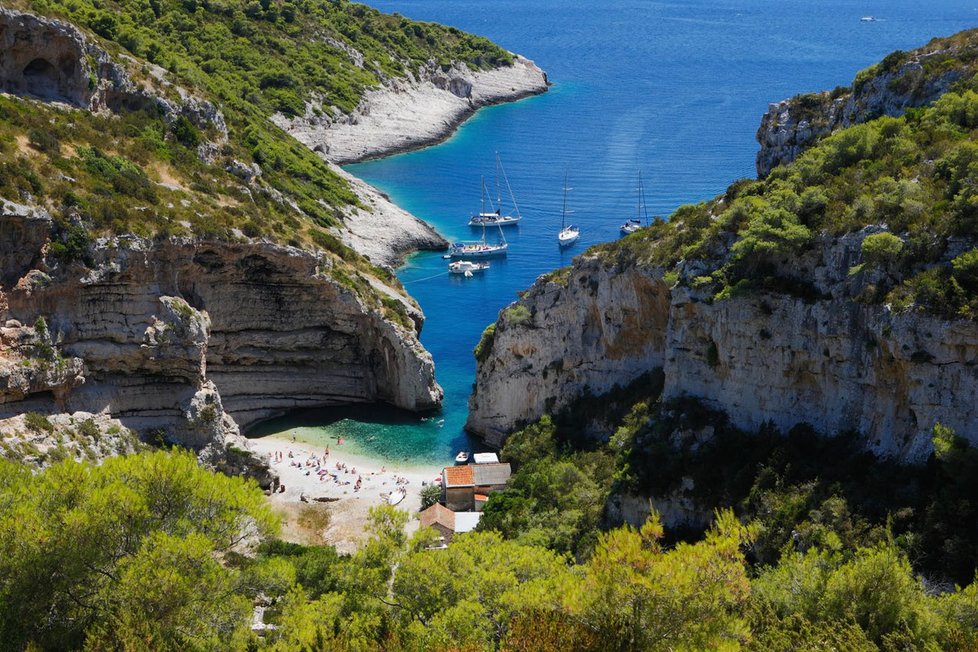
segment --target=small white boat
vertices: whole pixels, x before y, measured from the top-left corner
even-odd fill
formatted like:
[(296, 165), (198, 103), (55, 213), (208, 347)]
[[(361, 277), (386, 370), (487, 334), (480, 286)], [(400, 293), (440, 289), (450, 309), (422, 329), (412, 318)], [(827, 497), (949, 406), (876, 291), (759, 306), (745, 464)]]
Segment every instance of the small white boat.
[(565, 173), (563, 202), (562, 213), (562, 222), (561, 229), (557, 237), (559, 246), (562, 247), (572, 244), (578, 240), (580, 236), (580, 229), (575, 225), (566, 225), (566, 216), (568, 212), (567, 207), (567, 191), (569, 190), (567, 186), (567, 176)]
[(641, 221), (636, 219), (629, 219), (621, 225), (620, 229), (621, 235), (628, 235), (635, 232), (642, 227)]
[(402, 487), (395, 490), (389, 494), (388, 499), (388, 503), (393, 506), (399, 504), (406, 496), (406, 490)]
[(561, 247), (571, 245), (578, 240), (580, 236), (580, 229), (575, 225), (569, 225), (561, 230), (558, 235), (558, 243)]
[(864, 16), (860, 18), (861, 23), (862, 22), (875, 22), (878, 20), (876, 17), (869, 15), (871, 16)]
[(469, 453), (465, 451), (460, 451), (455, 458), (455, 462), (458, 464), (464, 464), (468, 462), (469, 458)]
[(451, 274), (462, 275), (467, 278), (471, 278), (476, 273), (481, 272), (489, 268), (489, 262), (475, 262), (467, 260), (457, 260), (450, 263), (448, 267)]
[(644, 190), (641, 172), (639, 170), (638, 202), (637, 209), (637, 217), (626, 220), (620, 227), (620, 231), (621, 235), (628, 235), (637, 231), (643, 226), (643, 216), (645, 225), (649, 223), (646, 204), (645, 205)]

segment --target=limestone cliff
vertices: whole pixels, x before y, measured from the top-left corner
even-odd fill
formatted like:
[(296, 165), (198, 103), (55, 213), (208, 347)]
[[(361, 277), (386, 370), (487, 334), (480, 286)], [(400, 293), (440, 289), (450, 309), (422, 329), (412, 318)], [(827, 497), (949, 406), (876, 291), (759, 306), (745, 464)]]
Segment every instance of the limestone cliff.
[[(579, 398), (600, 396), (658, 367), (663, 371), (663, 400), (692, 397), (709, 409), (725, 412), (733, 425), (752, 432), (769, 423), (783, 431), (804, 423), (825, 435), (853, 432), (868, 451), (915, 463), (930, 454), (932, 429), (939, 421), (975, 445), (978, 440), (978, 240), (972, 171), (976, 157), (971, 139), (978, 136), (978, 95), (974, 89), (978, 31), (938, 40), (916, 53), (894, 53), (859, 77), (850, 96), (813, 98), (834, 107), (824, 129), (859, 123), (825, 138), (809, 135), (791, 145), (808, 150), (764, 179), (738, 181), (716, 199), (680, 208), (673, 215), (619, 241), (591, 248), (570, 268), (541, 277), (518, 302), (505, 309), (477, 348), (477, 379), (470, 401), (468, 428), (495, 446), (520, 425), (574, 406)], [(932, 104), (905, 118), (881, 117), (926, 100)], [(784, 149), (769, 160), (788, 160), (795, 154)]]
[(948, 91), (956, 82), (973, 74), (974, 62), (978, 52), (978, 32), (970, 31), (945, 39), (936, 39), (924, 47), (908, 52), (894, 52), (880, 63), (860, 72), (850, 88), (841, 87), (831, 92), (804, 94), (772, 104), (762, 118), (756, 135), (760, 146), (756, 161), (758, 175), (764, 177), (776, 166), (792, 161), (820, 138), (835, 131), (881, 116), (895, 116), (903, 114), (907, 109), (927, 105)]
[[(623, 386), (654, 367), (664, 368), (664, 399), (689, 395), (727, 413), (734, 424), (748, 430), (769, 422), (784, 430), (805, 422), (826, 435), (855, 430), (863, 435), (867, 449), (908, 461), (921, 461), (930, 451), (930, 430), (938, 420), (978, 444), (978, 327), (970, 320), (949, 321), (916, 313), (895, 313), (887, 306), (854, 301), (871, 281), (864, 275), (849, 276), (850, 267), (860, 262), (860, 243), (874, 228), (836, 239), (826, 238), (798, 264), (812, 274), (818, 299), (813, 301), (773, 291), (720, 300), (685, 283), (663, 280), (663, 268), (639, 263), (609, 264), (597, 254), (587, 255), (562, 279), (541, 278), (522, 299), (501, 314), (491, 346), (478, 368), (467, 427), (495, 446), (518, 426), (567, 407), (585, 393), (601, 395), (617, 384)], [(525, 310), (529, 317), (519, 324), (507, 317)], [(691, 280), (696, 274), (691, 265), (684, 272)]]
[[(330, 274), (331, 257), (260, 242), (231, 243), (178, 239), (152, 241), (129, 236), (100, 239), (91, 249), (88, 262), (62, 262), (49, 254), (50, 221), (41, 210), (8, 204), (0, 218), (0, 233), (31, 247), (0, 247), (16, 255), (0, 257), (5, 280), (0, 296), (0, 318), (6, 325), (0, 332), (4, 363), (0, 368), (0, 416), (11, 416), (25, 411), (110, 413), (126, 426), (145, 434), (159, 429), (168, 439), (199, 450), (234, 441), (240, 427), (293, 408), (382, 400), (413, 411), (436, 406), (442, 392), (434, 381), (432, 360), (416, 339), (423, 318), (412, 302), (399, 291), (372, 280), (380, 298), (371, 304), (368, 292), (344, 285)], [(390, 309), (409, 318), (400, 320), (384, 314)]]
[(388, 78), (381, 87), (368, 91), (354, 112), (337, 114), (325, 109), (321, 101), (308, 103), (304, 116), (290, 118), (278, 114), (272, 118), (286, 131), (330, 161), (341, 164), (365, 160), (425, 146), (446, 138), (467, 118), (479, 108), (546, 92), (548, 85), (547, 75), (533, 62), (515, 54), (511, 65), (501, 65), (484, 70), (473, 70), (463, 63), (455, 62), (449, 66), (440, 66), (431, 61), (415, 73), (409, 71), (404, 79)]

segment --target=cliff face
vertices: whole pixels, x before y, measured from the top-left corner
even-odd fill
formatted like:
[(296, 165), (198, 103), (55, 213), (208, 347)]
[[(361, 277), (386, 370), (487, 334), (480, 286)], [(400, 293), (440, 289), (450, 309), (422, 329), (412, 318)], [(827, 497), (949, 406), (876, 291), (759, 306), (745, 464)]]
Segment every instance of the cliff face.
[(970, 74), (978, 46), (969, 39), (967, 32), (952, 39), (938, 39), (923, 48), (906, 53), (897, 52), (859, 74), (850, 88), (840, 88), (835, 91), (801, 95), (772, 104), (763, 116), (756, 136), (760, 146), (756, 159), (757, 174), (763, 178), (776, 166), (793, 161), (802, 152), (822, 137), (855, 124), (883, 116), (900, 116), (908, 109), (928, 105), (948, 91), (955, 82)]
[(596, 259), (585, 260), (567, 276), (539, 281), (516, 305), (520, 308), (505, 310), (497, 322), (488, 355), (479, 363), (475, 389), (470, 399), (467, 428), (480, 434), (490, 445), (499, 446), (512, 428), (564, 408), (587, 391), (598, 396), (618, 385), (624, 385), (653, 368), (663, 366), (669, 307), (669, 293), (658, 270), (604, 265)]
[[(260, 243), (223, 243), (174, 240), (149, 241), (133, 237), (102, 239), (92, 248), (90, 264), (62, 264), (45, 254), (49, 224), (42, 212), (7, 204), (0, 232), (21, 232), (20, 242), (35, 242), (34, 252), (22, 248), (2, 261), (5, 277), (18, 279), (3, 288), (1, 318), (6, 324), (0, 341), (5, 347), (0, 412), (7, 416), (26, 411), (111, 413), (127, 426), (144, 433), (161, 428), (170, 439), (199, 450), (232, 439), (241, 427), (290, 408), (382, 400), (413, 411), (436, 406), (442, 394), (434, 379), (431, 357), (419, 344), (414, 327), (397, 324), (329, 275), (330, 258), (296, 249)], [(399, 303), (418, 326), (422, 316), (406, 297), (378, 284), (378, 289)]]
[(770, 421), (783, 431), (803, 422), (828, 435), (849, 431), (860, 432), (869, 451), (911, 462), (922, 461), (931, 450), (931, 429), (939, 420), (973, 443), (978, 443), (978, 327), (969, 320), (945, 321), (917, 313), (892, 313), (888, 306), (863, 303), (854, 299), (874, 280), (866, 275), (849, 275), (850, 267), (860, 261), (860, 242), (872, 229), (836, 239), (825, 238), (797, 264), (815, 278), (815, 301), (777, 292), (759, 292), (747, 297), (715, 300), (684, 285), (667, 286), (661, 268), (636, 264), (621, 266), (602, 264), (597, 256), (586, 257), (571, 270), (565, 286), (542, 278), (515, 306), (524, 306), (533, 317), (521, 324), (506, 323), (512, 307), (500, 316), (491, 348), (478, 367), (468, 427), (495, 446), (519, 426), (560, 409), (586, 393), (599, 395), (617, 384), (624, 385), (659, 365), (665, 374), (664, 399), (686, 396), (700, 398), (708, 407), (724, 410), (736, 426), (752, 430)]

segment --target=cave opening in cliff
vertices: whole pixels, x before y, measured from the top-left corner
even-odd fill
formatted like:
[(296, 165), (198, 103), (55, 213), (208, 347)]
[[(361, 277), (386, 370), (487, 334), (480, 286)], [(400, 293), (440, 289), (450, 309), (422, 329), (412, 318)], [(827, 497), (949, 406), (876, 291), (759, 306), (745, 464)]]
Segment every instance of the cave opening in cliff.
[(30, 61), (23, 69), (22, 74), (24, 82), (23, 88), (24, 92), (46, 100), (62, 100), (61, 87), (61, 77), (55, 66), (46, 59), (39, 57)]

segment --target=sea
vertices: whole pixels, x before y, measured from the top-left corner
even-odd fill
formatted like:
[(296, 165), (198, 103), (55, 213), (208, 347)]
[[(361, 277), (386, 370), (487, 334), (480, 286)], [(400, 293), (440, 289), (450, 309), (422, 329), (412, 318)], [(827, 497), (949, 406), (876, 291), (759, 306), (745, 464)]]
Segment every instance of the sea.
[[(964, 0), (690, 0), (686, 1), (606, 0), (596, 3), (563, 0), (374, 0), (366, 3), (382, 11), (450, 25), (485, 37), (538, 63), (553, 84), (546, 94), (481, 110), (444, 143), (421, 150), (349, 166), (345, 169), (387, 193), (395, 203), (430, 223), (450, 241), (482, 238), (481, 230), (466, 226), (467, 218), (480, 209), (482, 176), (495, 196), (497, 152), (523, 219), (519, 226), (505, 229), (508, 255), (474, 278), (451, 277), (440, 252), (411, 255), (397, 275), (427, 315), (421, 340), (434, 357), (437, 379), (446, 392), (442, 410), (417, 416), (378, 405), (304, 412), (265, 422), (249, 434), (289, 436), (315, 444), (329, 444), (342, 437), (349, 452), (412, 466), (448, 464), (458, 450), (481, 450), (480, 443), (463, 431), (475, 372), (473, 350), (484, 328), (541, 274), (572, 263), (588, 246), (618, 238), (620, 224), (638, 213), (638, 175), (642, 174), (647, 214), (667, 216), (681, 204), (703, 201), (720, 193), (735, 179), (755, 176), (756, 130), (769, 103), (800, 93), (848, 85), (858, 71), (897, 49), (914, 49), (934, 38), (978, 26), (978, 2)], [(579, 243), (562, 250), (557, 245), (566, 174), (568, 219), (582, 229)], [(503, 207), (512, 206), (503, 182)], [(489, 242), (500, 236), (488, 231)]]

